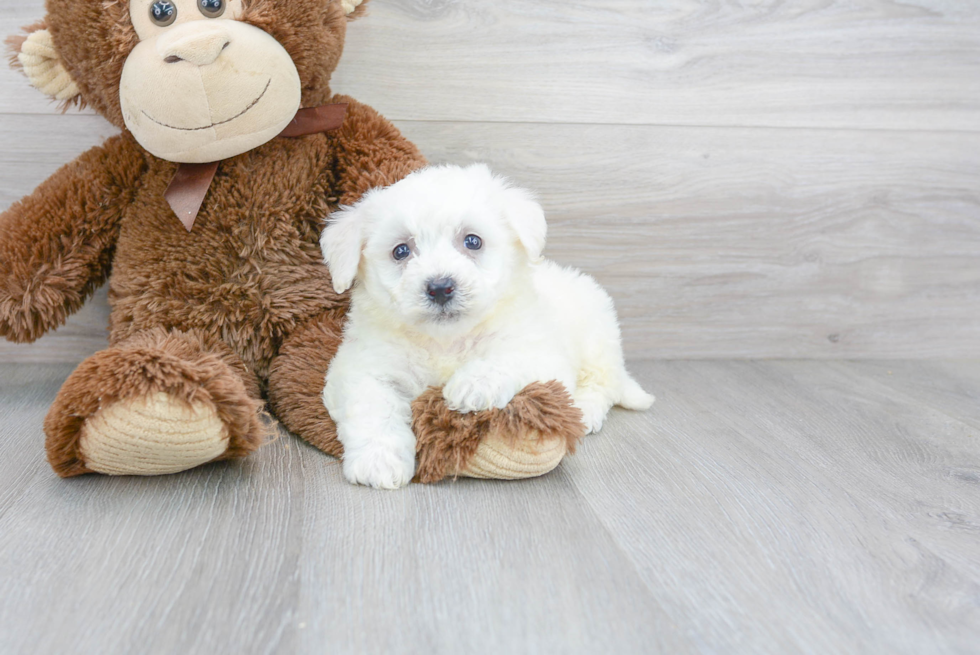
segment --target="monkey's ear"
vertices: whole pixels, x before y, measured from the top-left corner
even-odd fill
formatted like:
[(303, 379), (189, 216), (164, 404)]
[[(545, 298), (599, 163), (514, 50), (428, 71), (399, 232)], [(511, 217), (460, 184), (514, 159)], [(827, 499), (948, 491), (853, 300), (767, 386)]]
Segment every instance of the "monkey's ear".
[(19, 35), (8, 38), (7, 43), (12, 51), (11, 62), (14, 67), (22, 69), (32, 86), (49, 96), (65, 103), (70, 103), (80, 95), (80, 90), (69, 74), (55, 48), (52, 37), (43, 22), (24, 28), (28, 36)]
[(320, 240), (321, 249), (330, 273), (333, 287), (337, 293), (342, 293), (352, 286), (358, 270), (365, 238), (363, 224), (365, 219), (362, 215), (362, 202), (352, 207), (344, 207), (332, 214)]
[(353, 20), (364, 15), (366, 11), (366, 7), (368, 0), (338, 0), (340, 1), (348, 20)]

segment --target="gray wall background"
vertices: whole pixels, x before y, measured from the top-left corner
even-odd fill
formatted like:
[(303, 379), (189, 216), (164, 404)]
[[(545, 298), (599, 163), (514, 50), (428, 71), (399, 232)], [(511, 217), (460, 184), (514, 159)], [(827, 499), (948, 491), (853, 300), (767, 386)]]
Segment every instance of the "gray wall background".
[[(388, 117), (435, 162), (484, 161), (538, 193), (550, 219), (549, 257), (587, 270), (610, 290), (619, 308), (629, 358), (795, 357), (808, 358), (980, 358), (980, 3), (945, 0), (817, 0), (738, 2), (619, 0), (372, 0), (369, 16), (349, 26), (347, 50), (332, 87), (372, 105)], [(115, 131), (91, 111), (62, 113), (6, 67), (0, 73), (0, 208), (6, 208), (71, 159)], [(104, 346), (108, 311), (104, 290), (65, 326), (30, 347), (0, 343), (0, 361), (76, 361)], [(43, 16), (42, 0), (5, 0), (0, 10), (0, 34), (8, 35)]]

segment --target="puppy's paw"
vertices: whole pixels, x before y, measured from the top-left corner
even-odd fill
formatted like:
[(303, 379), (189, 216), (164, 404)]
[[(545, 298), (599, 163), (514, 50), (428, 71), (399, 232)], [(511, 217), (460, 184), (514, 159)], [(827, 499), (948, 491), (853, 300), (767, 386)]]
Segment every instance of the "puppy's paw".
[(581, 410), (583, 417), (583, 423), (586, 429), (586, 434), (593, 434), (599, 432), (602, 427), (611, 407), (611, 403), (600, 394), (595, 393), (583, 392), (581, 390), (575, 396), (574, 401), (576, 406)]
[(458, 370), (449, 380), (443, 388), (443, 394), (447, 408), (464, 413), (505, 407), (518, 391), (517, 382), (505, 371), (482, 362), (471, 362)]
[(599, 432), (601, 429), (607, 414), (607, 409), (601, 406), (592, 404), (581, 407), (583, 415), (583, 422), (586, 428), (586, 434), (593, 434)]
[(411, 480), (415, 471), (415, 455), (398, 449), (376, 445), (349, 452), (345, 452), (342, 465), (344, 477), (351, 483), (369, 486), (380, 489), (396, 489), (407, 485)]

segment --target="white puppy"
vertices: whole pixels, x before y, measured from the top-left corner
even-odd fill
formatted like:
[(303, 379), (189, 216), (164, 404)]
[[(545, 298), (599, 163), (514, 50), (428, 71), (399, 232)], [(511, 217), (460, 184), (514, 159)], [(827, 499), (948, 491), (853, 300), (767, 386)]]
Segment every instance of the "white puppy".
[(443, 395), (450, 409), (465, 412), (505, 407), (517, 392), (530, 382), (560, 380), (583, 413), (587, 431), (597, 432), (612, 404), (644, 410), (653, 402), (625, 370), (618, 323), (611, 298), (591, 277), (540, 258), (547, 234), (543, 210), (526, 191), (511, 187), (482, 164), (465, 168), (445, 166), (425, 168), (386, 188), (370, 191), (361, 201), (334, 214), (320, 241), (335, 289), (340, 293), (354, 285), (344, 339), (328, 370), (323, 397), (344, 448), (343, 471), (349, 482), (394, 489), (410, 482), (415, 470), (415, 438), (411, 429), (411, 402), (428, 387), (444, 385)]

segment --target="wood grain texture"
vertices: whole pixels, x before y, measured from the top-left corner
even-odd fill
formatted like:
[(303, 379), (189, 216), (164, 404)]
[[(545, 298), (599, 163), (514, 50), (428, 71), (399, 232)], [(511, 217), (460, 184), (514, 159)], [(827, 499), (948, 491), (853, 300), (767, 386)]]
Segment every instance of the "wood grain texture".
[(962, 415), (944, 400), (947, 390), (980, 391), (980, 363), (663, 361), (632, 364), (631, 370), (659, 399), (647, 414), (614, 409), (604, 429), (548, 477), (515, 483), (462, 480), (389, 492), (353, 487), (342, 481), (338, 463), (286, 434), (246, 460), (158, 478), (56, 478), (42, 461), (40, 423), (67, 365), (0, 365), (0, 617), (0, 652), (63, 653), (187, 652), (336, 653), (668, 652), (673, 653), (971, 653), (980, 639), (980, 615), (975, 601), (980, 575), (976, 552), (980, 551), (980, 440), (974, 415)]
[[(591, 273), (612, 293), (620, 312), (627, 352), (631, 357), (980, 357), (980, 135), (909, 132), (437, 123), (409, 122), (398, 125), (435, 162), (487, 161), (520, 184), (537, 191), (550, 219), (548, 256)], [(104, 339), (106, 308), (100, 296), (95, 309), (30, 349), (0, 343), (0, 353), (25, 362), (40, 357), (78, 360)], [(90, 146), (92, 125), (80, 136), (57, 133), (63, 118), (29, 117), (32, 126), (48, 124), (55, 133), (38, 141), (36, 161), (17, 152), (0, 155), (0, 171), (26, 189), (57, 167), (57, 150)], [(3, 188), (0, 201), (14, 201)]]
[(905, 364), (896, 370), (886, 361), (838, 362), (836, 367), (854, 372), (916, 399), (919, 403), (924, 403), (980, 430), (980, 383), (973, 374), (976, 363), (970, 360), (964, 361), (931, 360)]
[[(655, 409), (644, 415), (618, 413), (615, 430), (585, 442), (581, 453), (562, 468), (635, 564), (642, 579), (661, 600), (677, 629), (695, 634), (706, 652), (803, 653), (872, 653), (973, 652), (980, 634), (980, 613), (974, 599), (980, 575), (980, 497), (977, 493), (980, 442), (976, 428), (910, 395), (899, 394), (859, 373), (839, 371), (840, 364), (805, 362), (660, 362), (639, 367), (639, 380), (659, 395)], [(978, 362), (962, 366), (961, 376), (977, 388)], [(919, 379), (926, 385), (947, 386), (950, 382), (939, 371)], [(917, 371), (919, 364), (888, 363), (895, 374)]]
[[(980, 86), (966, 82), (980, 77), (980, 8), (975, 3), (944, 0), (809, 0), (738, 3), (687, 0), (665, 3), (631, 0), (568, 3), (563, 0), (374, 0), (368, 18), (350, 28), (345, 58), (335, 77), (334, 87), (382, 109), (390, 118), (406, 120), (791, 126), (979, 130)], [(13, 77), (0, 77), (0, 112), (52, 112), (55, 107), (34, 96), (27, 98)], [(41, 0), (15, 0), (0, 21), (7, 34), (41, 17)]]
[[(351, 26), (348, 50), (334, 82), (335, 86), (384, 109), (393, 119), (410, 120), (535, 122), (972, 130), (980, 130), (980, 85), (965, 83), (980, 78), (980, 9), (976, 4), (943, 0), (818, 0), (730, 2), (620, 0), (597, 2), (499, 0), (391, 0), (372, 7), (371, 25)], [(419, 84), (420, 70), (438, 85)]]
[[(630, 357), (710, 357), (912, 358), (980, 356), (980, 73), (980, 6), (943, 0), (889, 0), (728, 3), (679, 2), (662, 6), (638, 0), (571, 2), (373, 0), (370, 15), (349, 28), (349, 45), (333, 86), (371, 104), (390, 117), (434, 162), (484, 161), (538, 192), (551, 220), (548, 256), (592, 273), (615, 297), (622, 319)], [(115, 131), (91, 113), (60, 115), (14, 71), (1, 70), (0, 80), (0, 209), (28, 193), (57, 167)], [(102, 295), (68, 326), (28, 348), (0, 342), (0, 359), (7, 361), (78, 361), (104, 343), (105, 305)], [(42, 15), (42, 0), (12, 0), (0, 6), (0, 30), (12, 32)]]
[(406, 493), (380, 494), (345, 483), (337, 466), (315, 465), (323, 456), (309, 449), (313, 465), (307, 469), (309, 487), (329, 492), (307, 495), (304, 553), (317, 554), (303, 564), (297, 619), (306, 624), (300, 643), (302, 652), (321, 652), (328, 643), (332, 652), (389, 653), (508, 653), (512, 652), (597, 653), (626, 652), (692, 652), (691, 638), (673, 630), (658, 600), (636, 577), (635, 570), (596, 517), (586, 507), (571, 481), (561, 474), (511, 485), (465, 479), (431, 486), (412, 486)]
[(619, 310), (627, 353), (634, 357), (931, 357), (956, 355), (980, 358), (980, 136), (929, 132), (899, 132), (657, 127), (406, 123), (400, 125), (433, 161), (486, 161), (521, 184), (537, 191), (549, 217), (548, 256), (593, 274), (612, 294)]

